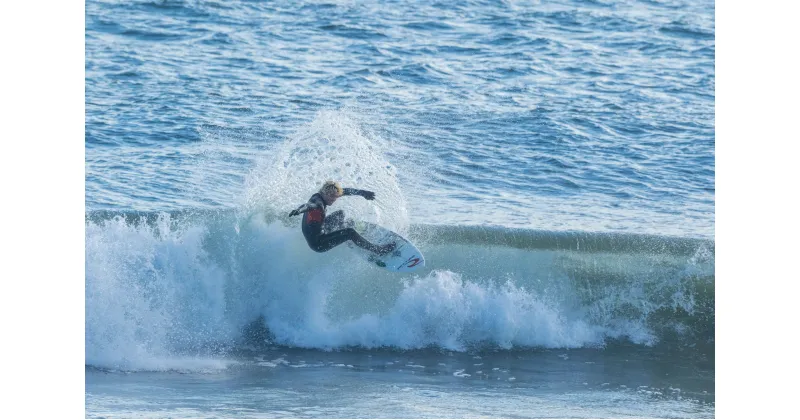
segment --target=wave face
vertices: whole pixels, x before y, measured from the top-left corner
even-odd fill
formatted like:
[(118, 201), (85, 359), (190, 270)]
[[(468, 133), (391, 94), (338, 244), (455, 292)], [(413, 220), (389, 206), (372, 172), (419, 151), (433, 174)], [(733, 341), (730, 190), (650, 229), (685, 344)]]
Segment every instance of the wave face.
[(406, 233), (425, 253), (429, 265), (422, 271), (405, 276), (373, 268), (344, 246), (320, 255), (308, 249), (296, 221), (269, 211), (211, 211), (147, 213), (98, 211), (86, 215), (86, 365), (117, 369), (219, 368), (231, 351), (264, 344), (321, 349), (374, 348), (418, 349), (431, 347), (451, 350), (600, 347), (619, 341), (644, 346), (705, 347), (714, 345), (714, 245), (712, 241), (639, 235), (540, 231), (462, 226), (410, 225)]

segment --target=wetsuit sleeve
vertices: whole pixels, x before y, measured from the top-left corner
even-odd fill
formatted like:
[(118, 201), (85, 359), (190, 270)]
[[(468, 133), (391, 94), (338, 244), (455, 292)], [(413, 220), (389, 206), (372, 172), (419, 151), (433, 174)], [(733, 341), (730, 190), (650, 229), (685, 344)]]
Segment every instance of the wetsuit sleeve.
[(369, 200), (370, 200), (374, 199), (375, 195), (375, 193), (370, 191), (357, 189), (353, 188), (343, 188), (343, 194), (344, 196), (351, 195), (359, 195)]
[(298, 215), (320, 207), (319, 203), (312, 199), (307, 202), (291, 212), (290, 211), (290, 216)]

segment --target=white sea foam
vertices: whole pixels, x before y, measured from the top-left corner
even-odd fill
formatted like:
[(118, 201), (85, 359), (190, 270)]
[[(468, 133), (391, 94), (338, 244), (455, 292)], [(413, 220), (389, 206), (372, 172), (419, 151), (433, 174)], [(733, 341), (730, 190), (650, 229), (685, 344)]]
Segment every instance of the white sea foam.
[(198, 369), (224, 366), (201, 361), (226, 359), (224, 349), (239, 345), (246, 327), (261, 318), (275, 343), (289, 346), (326, 349), (354, 346), (369, 348), (389, 346), (412, 349), (434, 346), (461, 352), (473, 346), (570, 348), (601, 345), (609, 337), (626, 337), (641, 344), (652, 344), (656, 338), (647, 317), (661, 308), (695, 309), (694, 294), (669, 275), (687, 271), (680, 267), (663, 269), (669, 282), (647, 270), (641, 258), (602, 254), (599, 260), (546, 250), (531, 251), (491, 245), (433, 245), (424, 247), (433, 264), (429, 270), (403, 276), (369, 267), (342, 246), (322, 255), (309, 250), (296, 226), (288, 226), (279, 221), (267, 222), (260, 212), (248, 218), (226, 217), (178, 219), (165, 215), (150, 223), (127, 221), (121, 217), (86, 224), (86, 364), (116, 369)]

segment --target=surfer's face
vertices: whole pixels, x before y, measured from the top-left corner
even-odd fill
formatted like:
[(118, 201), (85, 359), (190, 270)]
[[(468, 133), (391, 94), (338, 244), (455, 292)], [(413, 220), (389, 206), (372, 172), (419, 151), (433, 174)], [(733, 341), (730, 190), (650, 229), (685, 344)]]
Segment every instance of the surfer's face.
[(338, 198), (339, 197), (335, 194), (323, 194), (323, 198), (327, 206), (328, 205), (332, 205)]

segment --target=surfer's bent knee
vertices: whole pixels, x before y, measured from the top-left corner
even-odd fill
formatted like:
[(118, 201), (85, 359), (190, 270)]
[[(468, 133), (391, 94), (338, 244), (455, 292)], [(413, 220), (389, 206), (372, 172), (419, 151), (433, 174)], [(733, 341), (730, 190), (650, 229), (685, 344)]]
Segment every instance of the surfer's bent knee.
[(308, 239), (307, 237), (307, 242), (310, 249), (316, 252), (320, 253), (324, 252), (328, 250), (319, 240), (318, 238)]

